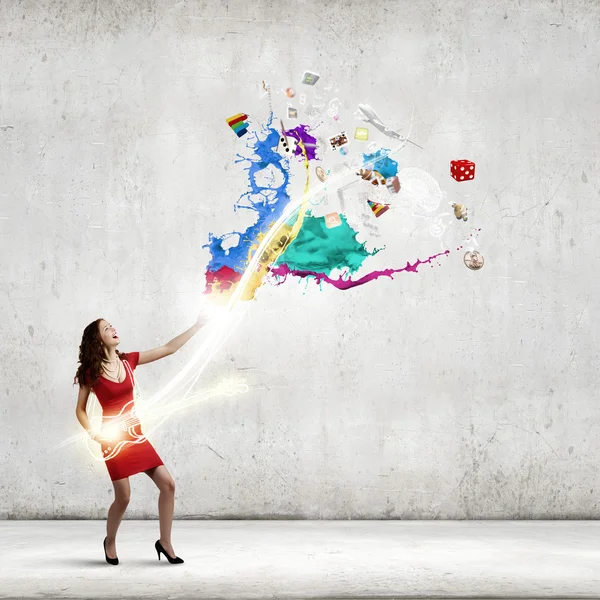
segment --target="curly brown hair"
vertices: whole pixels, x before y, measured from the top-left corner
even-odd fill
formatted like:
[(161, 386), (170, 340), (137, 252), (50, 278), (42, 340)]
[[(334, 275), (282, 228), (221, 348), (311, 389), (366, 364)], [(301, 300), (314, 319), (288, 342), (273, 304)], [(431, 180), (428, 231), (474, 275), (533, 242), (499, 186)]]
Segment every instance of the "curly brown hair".
[[(100, 338), (99, 323), (106, 319), (100, 318), (87, 325), (83, 332), (82, 339), (79, 349), (79, 361), (80, 365), (77, 369), (73, 384), (79, 383), (80, 388), (85, 386), (92, 387), (96, 382), (102, 373), (102, 362), (106, 357), (103, 350), (103, 345)], [(125, 354), (116, 349), (116, 355), (120, 358)]]

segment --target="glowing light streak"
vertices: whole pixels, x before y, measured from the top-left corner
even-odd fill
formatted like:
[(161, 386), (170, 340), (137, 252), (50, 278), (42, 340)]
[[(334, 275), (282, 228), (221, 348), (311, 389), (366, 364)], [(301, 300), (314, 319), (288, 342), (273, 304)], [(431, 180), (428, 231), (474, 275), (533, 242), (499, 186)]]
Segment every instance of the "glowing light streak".
[[(161, 419), (146, 430), (146, 434), (137, 435), (133, 427), (141, 422), (136, 416), (132, 418), (122, 414), (120, 418), (103, 425), (101, 434), (104, 439), (114, 439), (114, 446), (108, 446), (109, 453), (99, 458), (90, 450), (91, 439), (87, 448), (95, 459), (105, 461), (113, 458), (129, 445), (144, 442), (149, 434), (156, 430), (161, 425), (175, 412), (203, 401), (218, 397), (226, 396), (231, 397), (249, 391), (249, 386), (243, 382), (238, 383), (225, 381), (215, 387), (187, 397), (184, 400), (161, 407), (153, 411), (145, 411), (141, 416), (144, 420)], [(133, 439), (118, 440), (126, 431)]]
[[(304, 193), (300, 200), (290, 202), (262, 240), (235, 288), (220, 317), (206, 326), (209, 331), (214, 322), (213, 330), (188, 362), (170, 382), (143, 403), (144, 411), (190, 382), (180, 404), (185, 401), (189, 392), (203, 372), (209, 362), (233, 331), (232, 322), (239, 322), (245, 311), (231, 319), (225, 318), (234, 313), (250, 282), (253, 275), (261, 268), (260, 258), (289, 220), (299, 217), (292, 230), (297, 234), (299, 230), (309, 201), (316, 196), (324, 193), (325, 189), (330, 186), (335, 190), (343, 186), (337, 184), (346, 179), (355, 177), (355, 172), (359, 165), (364, 168), (373, 167), (375, 160), (357, 163), (344, 173), (328, 177), (327, 181), (317, 185), (310, 192), (308, 191), (310, 176), (308, 167)], [(386, 152), (387, 156), (396, 154), (406, 145), (412, 129), (412, 115), (411, 123), (407, 137), (401, 139), (397, 147)], [(87, 433), (83, 432), (71, 437), (53, 448), (57, 449), (87, 437)], [(212, 391), (191, 396), (203, 399), (217, 395)], [(168, 411), (160, 424), (174, 411), (172, 405), (167, 405), (163, 408)], [(304, 165), (308, 165), (306, 150), (300, 140), (299, 144), (304, 155)], [(206, 353), (207, 355), (202, 364), (194, 373), (190, 373)], [(281, 252), (275, 254), (270, 262), (274, 262)], [(156, 430), (157, 425), (150, 430)], [(185, 403), (181, 407), (190, 405)]]

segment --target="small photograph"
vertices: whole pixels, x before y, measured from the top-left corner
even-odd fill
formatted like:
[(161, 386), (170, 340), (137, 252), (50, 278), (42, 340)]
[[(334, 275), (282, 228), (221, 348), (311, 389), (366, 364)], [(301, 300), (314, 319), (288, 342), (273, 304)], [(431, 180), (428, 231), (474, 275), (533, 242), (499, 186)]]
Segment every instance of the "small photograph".
[(354, 138), (361, 141), (367, 141), (369, 137), (369, 130), (366, 128), (361, 127), (357, 127), (355, 131), (355, 133)]
[(326, 215), (325, 216), (325, 221), (326, 227), (330, 229), (333, 228), (337, 227), (341, 225), (341, 219), (338, 213), (334, 212), (335, 213), (330, 213)]
[(302, 79), (302, 83), (305, 84), (310, 85), (314, 85), (318, 80), (320, 76), (317, 74), (309, 71), (305, 71)]
[(385, 184), (387, 188), (390, 193), (397, 193), (401, 190), (401, 185), (399, 180), (397, 176), (392, 176), (394, 177), (390, 177), (385, 180)]
[(339, 134), (335, 135), (328, 138), (329, 143), (332, 149), (336, 150), (350, 143), (344, 130)]
[(292, 118), (296, 119), (298, 115), (298, 112), (296, 108), (288, 107), (287, 112), (287, 114), (288, 118)]

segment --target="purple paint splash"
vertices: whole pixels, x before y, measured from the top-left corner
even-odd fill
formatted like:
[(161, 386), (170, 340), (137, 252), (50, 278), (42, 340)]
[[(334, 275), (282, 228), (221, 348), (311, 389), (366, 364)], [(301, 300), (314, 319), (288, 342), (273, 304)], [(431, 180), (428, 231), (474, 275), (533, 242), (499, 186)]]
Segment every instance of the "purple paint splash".
[(419, 259), (412, 265), (407, 261), (406, 267), (398, 269), (387, 269), (379, 271), (374, 271), (356, 280), (349, 278), (344, 280), (342, 275), (337, 279), (333, 279), (323, 273), (312, 271), (290, 269), (286, 264), (282, 264), (275, 267), (270, 267), (270, 273), (275, 276), (282, 277), (282, 281), (276, 282), (276, 285), (280, 285), (285, 282), (288, 275), (292, 275), (300, 277), (315, 277), (317, 285), (323, 281), (335, 287), (340, 290), (345, 290), (362, 285), (377, 279), (382, 276), (387, 276), (393, 279), (392, 274), (402, 272), (412, 272), (417, 273), (419, 264), (428, 264), (434, 259), (440, 256), (450, 254), (450, 249), (434, 255), (423, 261)]
[[(286, 136), (292, 137), (298, 141), (302, 141), (306, 150), (308, 160), (317, 160), (316, 153), (317, 139), (309, 134), (310, 129), (308, 125), (303, 125), (301, 124), (296, 127), (285, 131)], [(302, 149), (298, 146), (295, 152), (295, 156), (303, 157)]]

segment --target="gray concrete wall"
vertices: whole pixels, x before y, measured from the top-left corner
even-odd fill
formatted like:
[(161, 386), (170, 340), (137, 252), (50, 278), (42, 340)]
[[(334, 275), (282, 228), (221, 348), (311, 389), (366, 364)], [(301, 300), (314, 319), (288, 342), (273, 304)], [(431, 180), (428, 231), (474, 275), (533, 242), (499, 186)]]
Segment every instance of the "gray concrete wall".
[[(261, 288), (246, 316), (201, 376), (202, 386), (232, 375), (244, 376), (251, 389), (247, 394), (214, 400), (174, 414), (151, 438), (176, 481), (176, 517), (478, 519), (597, 518), (600, 493), (598, 423), (598, 225), (600, 221), (599, 76), (600, 5), (595, 0), (514, 2), (384, 1), (219, 2), (38, 0), (0, 3), (0, 333), (0, 515), (6, 518), (104, 518), (113, 493), (104, 465), (91, 458), (82, 443), (50, 450), (80, 429), (74, 415), (77, 389), (71, 386), (83, 327), (102, 315), (120, 331), (121, 350), (145, 350), (167, 341), (193, 324), (204, 283), (208, 234), (234, 230), (247, 217), (232, 210), (245, 187), (244, 170), (233, 162), (241, 147), (223, 119), (243, 110), (260, 123), (269, 111), (259, 83), (266, 78), (275, 89), (296, 86), (304, 69), (317, 70), (324, 84), (337, 86), (349, 115), (361, 101), (405, 128), (415, 107), (411, 137), (425, 149), (405, 148), (400, 167), (420, 167), (435, 176), (451, 202), (466, 198), (486, 264), (480, 272), (468, 271), (456, 251), (435, 265), (343, 292), (295, 282)], [(174, 356), (139, 368), (137, 377), (145, 393), (166, 386), (202, 343), (202, 332)], [(155, 485), (143, 474), (133, 477), (128, 517), (154, 517), (157, 513)], [(398, 218), (398, 266), (423, 257), (433, 238), (411, 245), (411, 227)], [(472, 184), (458, 184), (448, 177), (449, 159), (473, 157), (479, 170)], [(381, 217), (378, 244), (394, 244)], [(272, 96), (279, 117), (286, 104), (281, 94)], [(413, 232), (423, 226), (408, 212)]]

